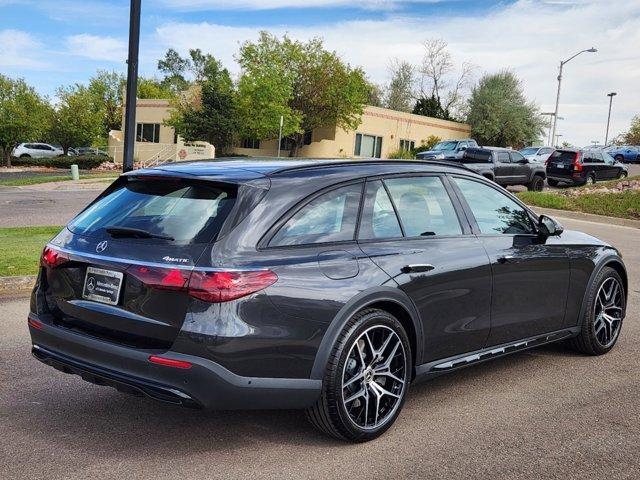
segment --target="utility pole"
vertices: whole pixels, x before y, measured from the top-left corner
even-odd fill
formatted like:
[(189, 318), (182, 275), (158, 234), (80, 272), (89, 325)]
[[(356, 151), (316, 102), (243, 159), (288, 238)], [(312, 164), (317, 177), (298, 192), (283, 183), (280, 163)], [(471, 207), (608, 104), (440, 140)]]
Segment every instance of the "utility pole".
[(612, 100), (615, 95), (616, 97), (616, 92), (612, 92), (608, 94), (607, 95), (610, 99), (608, 115), (606, 131), (604, 146), (606, 147), (608, 143), (608, 138), (610, 122), (610, 119), (612, 107)]
[(281, 154), (281, 148), (282, 134), (284, 119), (282, 115), (280, 117), (279, 129), (278, 148), (278, 152), (277, 157), (280, 158)]
[(556, 132), (558, 116), (559, 100), (560, 96), (563, 66), (574, 58), (581, 54), (586, 52), (591, 53), (597, 52), (597, 49), (592, 47), (592, 48), (580, 51), (572, 56), (566, 60), (560, 62), (559, 73), (557, 78), (558, 84), (554, 116), (553, 129), (551, 138), (554, 139), (556, 138)]
[(141, 0), (131, 0), (130, 11), (129, 48), (127, 64), (128, 64), (126, 96), (125, 127), (123, 161), (123, 172), (127, 172), (133, 170), (134, 162), (134, 151), (136, 136), (136, 117), (138, 66), (140, 27)]

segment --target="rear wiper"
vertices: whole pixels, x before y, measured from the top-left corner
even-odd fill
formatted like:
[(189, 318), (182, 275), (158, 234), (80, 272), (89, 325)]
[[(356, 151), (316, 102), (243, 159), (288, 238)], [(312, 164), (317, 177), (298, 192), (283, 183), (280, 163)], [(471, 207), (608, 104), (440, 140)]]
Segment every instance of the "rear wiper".
[(173, 237), (166, 235), (152, 233), (145, 230), (135, 228), (121, 227), (112, 226), (105, 229), (107, 233), (114, 237), (121, 237), (144, 238), (154, 238), (167, 240), (172, 241), (176, 240)]

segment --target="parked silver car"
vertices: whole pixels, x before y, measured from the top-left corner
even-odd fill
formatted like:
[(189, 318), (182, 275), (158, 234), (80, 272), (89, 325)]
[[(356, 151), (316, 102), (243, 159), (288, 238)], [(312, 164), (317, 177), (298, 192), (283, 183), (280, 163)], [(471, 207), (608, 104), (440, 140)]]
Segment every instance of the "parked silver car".
[(555, 150), (555, 149), (551, 147), (541, 146), (532, 146), (520, 150), (520, 152), (524, 157), (533, 162), (544, 163), (550, 156)]
[(30, 158), (49, 158), (63, 155), (64, 151), (49, 144), (41, 143), (22, 143), (15, 148), (12, 154), (15, 157)]

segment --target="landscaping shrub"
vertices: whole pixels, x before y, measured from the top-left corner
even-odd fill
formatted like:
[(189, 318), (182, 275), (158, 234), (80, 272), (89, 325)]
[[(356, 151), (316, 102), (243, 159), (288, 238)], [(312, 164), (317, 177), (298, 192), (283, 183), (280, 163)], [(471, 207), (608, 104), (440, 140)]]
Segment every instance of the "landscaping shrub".
[(411, 151), (406, 150), (402, 149), (399, 149), (395, 151), (390, 153), (388, 158), (391, 159), (411, 159), (415, 158)]
[(78, 156), (62, 156), (50, 158), (42, 158), (38, 159), (34, 158), (12, 158), (12, 166), (33, 166), (53, 168), (59, 168), (70, 169), (72, 164), (76, 164), (80, 169), (87, 170), (94, 169), (106, 161), (113, 160), (109, 157), (98, 155), (82, 155)]

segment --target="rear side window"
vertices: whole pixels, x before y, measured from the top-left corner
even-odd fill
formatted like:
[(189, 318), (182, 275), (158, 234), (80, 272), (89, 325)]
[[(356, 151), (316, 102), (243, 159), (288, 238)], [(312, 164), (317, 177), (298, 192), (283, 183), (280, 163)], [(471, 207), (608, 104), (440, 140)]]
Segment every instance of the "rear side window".
[(208, 243), (216, 237), (235, 202), (237, 190), (235, 186), (208, 182), (197, 182), (180, 179), (145, 179), (141, 177), (124, 179), (121, 185), (96, 202), (72, 221), (68, 227), (73, 232), (81, 235), (104, 234), (105, 229), (110, 227), (131, 228), (139, 229), (154, 234), (172, 237), (176, 242), (187, 243)]
[(498, 162), (503, 163), (510, 163), (510, 159), (509, 154), (508, 152), (497, 152), (496, 154)]
[(346, 241), (354, 240), (362, 189), (362, 184), (360, 183), (339, 188), (318, 196), (307, 204), (290, 218), (278, 231), (270, 241), (269, 246), (287, 246)]
[(467, 149), (463, 155), (461, 162), (464, 163), (491, 163), (492, 159), (491, 151), (483, 150), (471, 149)]
[(453, 204), (440, 178), (436, 177), (410, 177), (384, 180), (399, 214), (405, 237), (443, 235), (456, 235), (462, 232)]
[(384, 186), (380, 180), (367, 182), (367, 187), (360, 228), (359, 233), (359, 239), (364, 240), (387, 238), (402, 238), (402, 231), (391, 201)]

